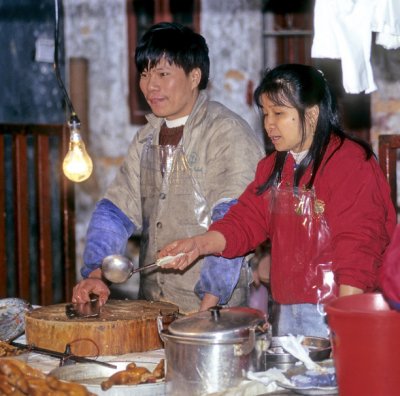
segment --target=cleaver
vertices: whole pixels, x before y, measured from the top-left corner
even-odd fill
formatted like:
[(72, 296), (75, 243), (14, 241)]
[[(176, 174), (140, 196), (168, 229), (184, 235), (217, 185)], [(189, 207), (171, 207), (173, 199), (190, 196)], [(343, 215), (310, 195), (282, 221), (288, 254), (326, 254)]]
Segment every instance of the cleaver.
[(77, 318), (92, 318), (99, 317), (100, 313), (100, 306), (98, 296), (92, 293), (89, 295), (90, 301), (83, 303), (68, 303), (65, 308), (66, 312), (66, 316), (70, 319)]

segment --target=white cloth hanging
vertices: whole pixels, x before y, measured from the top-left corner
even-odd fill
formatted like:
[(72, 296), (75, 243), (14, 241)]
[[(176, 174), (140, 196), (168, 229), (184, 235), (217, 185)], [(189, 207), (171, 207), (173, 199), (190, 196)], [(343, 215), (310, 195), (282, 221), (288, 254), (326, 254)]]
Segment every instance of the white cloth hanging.
[(400, 48), (400, 0), (316, 0), (314, 12), (314, 36), (311, 53), (312, 58), (322, 58), (341, 59), (343, 84), (345, 91), (349, 93), (358, 93), (362, 92), (369, 93), (377, 89), (373, 76), (372, 67), (370, 61), (371, 50), (372, 32), (378, 32), (376, 43), (390, 49)]

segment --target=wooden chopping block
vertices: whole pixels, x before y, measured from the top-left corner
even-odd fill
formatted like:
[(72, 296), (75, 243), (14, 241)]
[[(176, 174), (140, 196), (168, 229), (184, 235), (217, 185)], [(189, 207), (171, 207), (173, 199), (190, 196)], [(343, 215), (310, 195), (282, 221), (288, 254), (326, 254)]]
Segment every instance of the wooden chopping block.
[(155, 302), (140, 300), (109, 300), (101, 309), (101, 315), (96, 318), (75, 318), (69, 319), (66, 315), (66, 304), (59, 304), (41, 307), (30, 312), (25, 315), (25, 331), (27, 343), (35, 346), (60, 352), (64, 352), (67, 344), (70, 344), (72, 354), (79, 356), (90, 356), (119, 355), (134, 352), (142, 352), (164, 348), (158, 332), (157, 318), (160, 314), (168, 316), (178, 313), (178, 307), (174, 304), (163, 302)]

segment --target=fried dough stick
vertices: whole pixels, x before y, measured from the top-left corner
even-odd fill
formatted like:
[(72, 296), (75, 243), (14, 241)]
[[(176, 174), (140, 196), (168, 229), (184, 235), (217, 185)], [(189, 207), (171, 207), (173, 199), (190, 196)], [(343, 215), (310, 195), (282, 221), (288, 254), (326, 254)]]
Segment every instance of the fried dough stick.
[(12, 359), (2, 358), (0, 361), (0, 396), (6, 395), (15, 396), (95, 396), (83, 386), (77, 383), (65, 382), (49, 375), (46, 375), (40, 371), (17, 359)]

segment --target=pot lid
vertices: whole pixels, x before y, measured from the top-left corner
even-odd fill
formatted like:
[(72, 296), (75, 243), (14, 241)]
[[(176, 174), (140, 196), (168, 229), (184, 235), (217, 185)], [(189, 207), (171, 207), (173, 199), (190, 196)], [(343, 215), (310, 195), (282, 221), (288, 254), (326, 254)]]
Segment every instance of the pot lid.
[(248, 337), (249, 331), (251, 329), (264, 326), (267, 322), (265, 313), (256, 309), (245, 307), (240, 307), (222, 308), (218, 306), (211, 308), (207, 311), (200, 312), (183, 317), (172, 322), (168, 328), (170, 334), (183, 337), (219, 341), (229, 340), (229, 341), (244, 337)]

